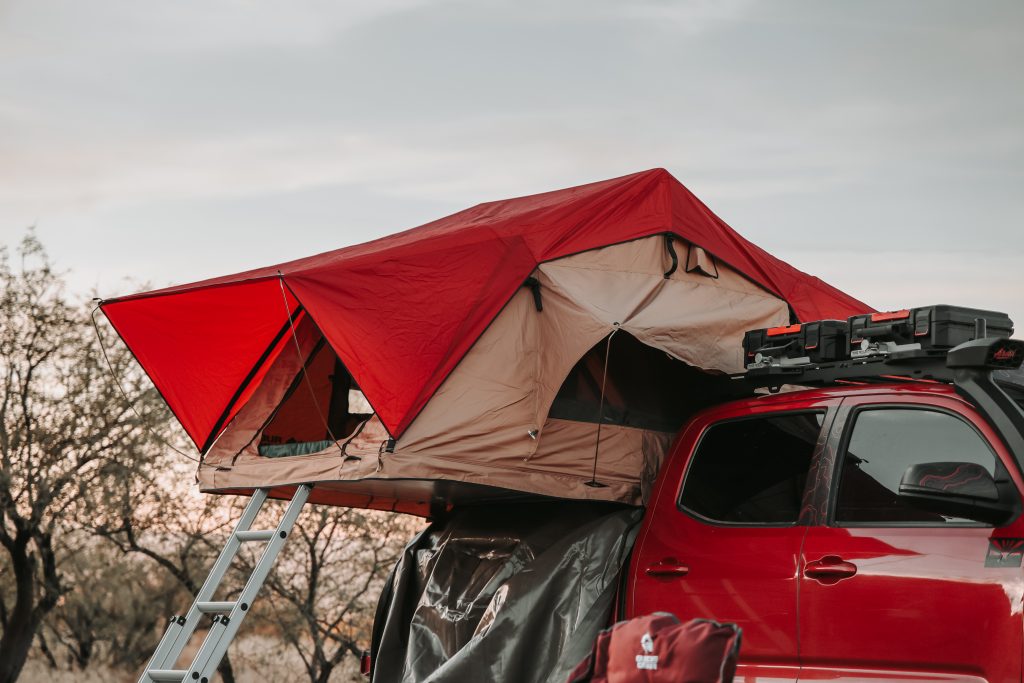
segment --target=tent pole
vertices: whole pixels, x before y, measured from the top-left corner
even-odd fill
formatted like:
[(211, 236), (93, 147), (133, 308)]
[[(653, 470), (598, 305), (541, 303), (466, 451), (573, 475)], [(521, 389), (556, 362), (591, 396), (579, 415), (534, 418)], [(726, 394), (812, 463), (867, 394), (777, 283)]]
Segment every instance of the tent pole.
[(610, 347), (612, 338), (619, 329), (619, 322), (613, 324), (614, 330), (606, 337), (606, 349), (602, 379), (599, 404), (598, 418), (592, 476), (591, 480), (585, 483), (586, 486), (593, 488), (603, 488), (607, 486), (596, 481), (596, 475), (600, 443), (601, 429), (603, 421), (603, 410), (607, 375), (610, 353)]
[[(306, 369), (305, 362), (301, 366), (301, 372), (305, 381), (317, 413), (324, 425), (328, 435), (338, 448), (343, 458), (346, 455), (343, 447), (333, 433), (321, 407)], [(278, 270), (279, 282), (284, 304), (288, 317), (290, 331), (300, 362), (303, 360), (302, 355), (301, 348), (294, 325), (292, 321), (292, 315), (285, 288), (283, 274)]]

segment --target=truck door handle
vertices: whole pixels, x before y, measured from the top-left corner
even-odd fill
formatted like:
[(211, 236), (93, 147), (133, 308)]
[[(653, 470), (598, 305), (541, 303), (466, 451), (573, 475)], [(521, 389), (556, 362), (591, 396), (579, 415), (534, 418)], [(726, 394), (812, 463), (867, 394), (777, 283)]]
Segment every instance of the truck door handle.
[(816, 580), (825, 585), (832, 585), (843, 579), (852, 577), (858, 572), (855, 564), (844, 561), (840, 556), (828, 555), (819, 560), (810, 562), (805, 565), (804, 576)]
[(678, 577), (685, 576), (689, 570), (688, 566), (672, 558), (667, 558), (650, 565), (645, 569), (645, 573), (649, 576), (672, 577)]

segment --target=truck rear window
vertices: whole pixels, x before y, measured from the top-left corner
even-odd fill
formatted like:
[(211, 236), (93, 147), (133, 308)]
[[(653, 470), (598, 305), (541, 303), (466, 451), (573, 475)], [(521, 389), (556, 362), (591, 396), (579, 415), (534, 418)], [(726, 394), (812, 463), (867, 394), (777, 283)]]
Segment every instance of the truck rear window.
[(824, 416), (823, 412), (803, 412), (750, 418), (719, 423), (709, 428), (699, 443), (689, 465), (679, 503), (683, 509), (713, 521), (741, 524), (792, 524), (798, 520), (807, 478)]

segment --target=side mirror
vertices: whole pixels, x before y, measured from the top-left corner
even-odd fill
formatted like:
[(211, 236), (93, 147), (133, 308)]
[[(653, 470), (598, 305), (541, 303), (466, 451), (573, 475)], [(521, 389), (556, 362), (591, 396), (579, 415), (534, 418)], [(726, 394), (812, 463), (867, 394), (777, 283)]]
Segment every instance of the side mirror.
[(1014, 513), (1014, 506), (1002, 501), (997, 483), (985, 468), (975, 463), (959, 462), (919, 463), (908, 467), (900, 481), (899, 497), (914, 506), (944, 515), (953, 516), (995, 525), (1005, 522)]

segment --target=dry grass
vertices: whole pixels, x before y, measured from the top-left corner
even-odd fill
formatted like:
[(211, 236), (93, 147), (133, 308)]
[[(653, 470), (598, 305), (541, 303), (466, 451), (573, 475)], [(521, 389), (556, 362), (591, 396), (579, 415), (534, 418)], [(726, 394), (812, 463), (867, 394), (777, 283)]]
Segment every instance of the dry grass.
[[(308, 680), (301, 661), (295, 652), (280, 642), (268, 636), (253, 635), (238, 640), (232, 645), (231, 654), (238, 683), (303, 683)], [(139, 672), (120, 671), (101, 666), (91, 667), (87, 671), (50, 669), (42, 659), (34, 657), (26, 665), (18, 682), (31, 683), (135, 683)], [(358, 662), (350, 657), (332, 674), (331, 683), (361, 683), (367, 680), (358, 674)]]

